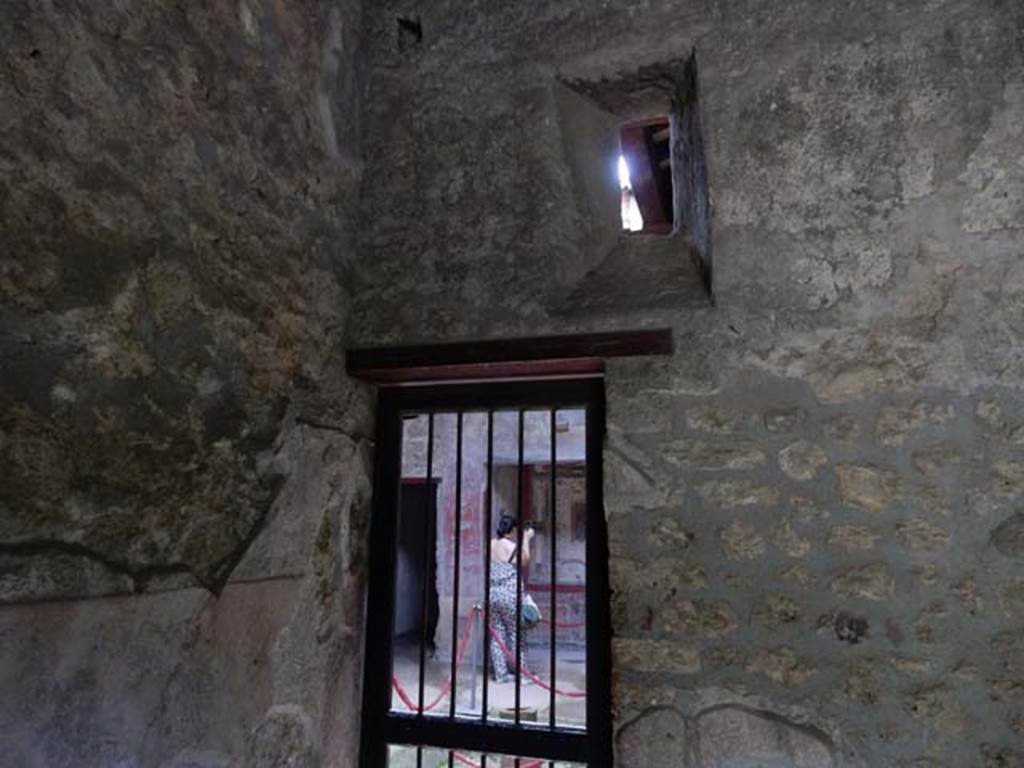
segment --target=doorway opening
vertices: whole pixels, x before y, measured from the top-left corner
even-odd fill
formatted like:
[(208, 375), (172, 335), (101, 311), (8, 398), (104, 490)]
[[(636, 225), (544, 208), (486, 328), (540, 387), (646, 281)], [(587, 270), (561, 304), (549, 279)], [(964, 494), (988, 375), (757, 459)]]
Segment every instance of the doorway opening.
[(601, 503), (600, 456), (603, 437), (603, 382), (598, 379), (383, 388), (378, 408), (378, 446), (368, 611), (362, 764), (373, 768), (419, 766), (438, 749), (451, 764), (528, 766), (534, 763), (610, 765), (610, 696), (607, 537)]
[(436, 633), (440, 613), (437, 587), (436, 528), (438, 479), (403, 478), (400, 497), (401, 501), (396, 574), (395, 642), (407, 648), (416, 646), (424, 638), (431, 658), (436, 654)]

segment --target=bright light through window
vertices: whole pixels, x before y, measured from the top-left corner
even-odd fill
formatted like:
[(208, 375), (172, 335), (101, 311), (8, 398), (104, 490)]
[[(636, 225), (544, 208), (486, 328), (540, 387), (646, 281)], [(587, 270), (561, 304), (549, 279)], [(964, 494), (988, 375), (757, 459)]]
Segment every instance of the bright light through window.
[(630, 175), (628, 165), (624, 157), (620, 155), (618, 159), (618, 173), (621, 189), (627, 189), (631, 188)]
[(636, 232), (642, 230), (644, 225), (643, 219), (631, 184), (629, 168), (626, 159), (620, 155), (618, 159), (618, 172), (621, 194), (621, 202), (620, 206), (623, 230)]

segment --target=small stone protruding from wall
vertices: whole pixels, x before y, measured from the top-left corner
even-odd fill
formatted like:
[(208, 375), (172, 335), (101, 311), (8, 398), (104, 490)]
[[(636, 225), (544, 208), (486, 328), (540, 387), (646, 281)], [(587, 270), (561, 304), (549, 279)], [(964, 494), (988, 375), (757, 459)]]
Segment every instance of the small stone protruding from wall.
[(993, 531), (991, 537), (992, 544), (999, 553), (1007, 557), (1024, 558), (1024, 512), (1018, 512), (998, 525)]

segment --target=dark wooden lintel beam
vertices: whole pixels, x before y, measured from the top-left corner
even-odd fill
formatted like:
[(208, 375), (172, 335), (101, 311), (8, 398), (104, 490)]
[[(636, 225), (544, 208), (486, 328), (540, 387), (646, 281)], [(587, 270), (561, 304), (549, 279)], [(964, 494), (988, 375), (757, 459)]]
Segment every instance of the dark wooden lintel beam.
[(351, 349), (346, 352), (346, 371), (353, 377), (381, 383), (463, 379), (481, 379), (600, 375), (604, 370), (604, 359), (615, 357), (671, 354), (673, 350), (671, 329), (657, 329), (570, 335), (501, 339), (427, 345)]

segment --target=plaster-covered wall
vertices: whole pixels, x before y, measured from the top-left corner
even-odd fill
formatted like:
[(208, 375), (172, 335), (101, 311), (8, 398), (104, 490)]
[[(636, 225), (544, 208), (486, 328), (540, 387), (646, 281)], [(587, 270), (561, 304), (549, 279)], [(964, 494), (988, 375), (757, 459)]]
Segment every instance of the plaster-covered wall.
[[(363, 192), (365, 262), (352, 322), (359, 340), (439, 339), (666, 324), (674, 329), (677, 351), (670, 359), (616, 362), (609, 367), (606, 502), (611, 541), (618, 761), (622, 765), (726, 765), (1007, 766), (1024, 762), (1024, 596), (1021, 506), (1024, 493), (1024, 153), (1024, 8), (998, 0), (836, 3), (806, 2), (421, 2), (390, 0), (367, 10), (369, 149)], [(715, 304), (565, 317), (561, 303), (582, 276), (605, 257), (574, 183), (575, 154), (557, 106), (564, 82), (592, 95), (687, 56), (694, 47), (699, 61), (701, 113), (710, 182)], [(423, 41), (395, 44), (396, 16), (420, 19)]]
[(368, 510), (369, 396), (345, 378), (340, 360), (349, 309), (355, 206), (360, 170), (360, 84), (356, 62), (361, 9), (356, 2), (216, 2), (212, 3), (4, 2), (0, 13), (0, 547), (0, 764), (23, 766), (351, 765), (355, 755), (364, 562), (361, 543)]

